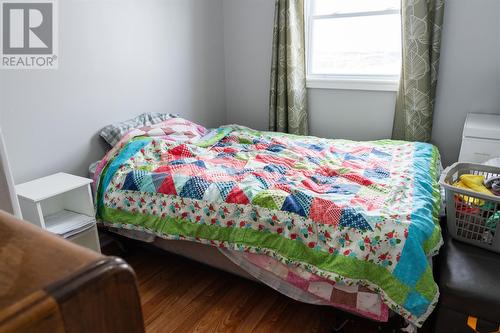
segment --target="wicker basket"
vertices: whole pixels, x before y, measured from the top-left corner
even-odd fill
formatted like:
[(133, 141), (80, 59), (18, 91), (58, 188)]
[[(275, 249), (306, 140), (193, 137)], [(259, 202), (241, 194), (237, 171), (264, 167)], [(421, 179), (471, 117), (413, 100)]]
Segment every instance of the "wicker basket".
[(489, 195), (457, 187), (452, 185), (458, 180), (461, 175), (466, 174), (483, 175), (486, 179), (493, 176), (500, 176), (500, 168), (478, 164), (464, 163), (458, 163), (454, 164), (446, 169), (443, 173), (440, 180), (440, 185), (444, 187), (446, 194), (447, 224), (450, 236), (458, 240), (483, 248), (500, 253), (500, 230), (497, 230), (500, 223), (500, 196)]

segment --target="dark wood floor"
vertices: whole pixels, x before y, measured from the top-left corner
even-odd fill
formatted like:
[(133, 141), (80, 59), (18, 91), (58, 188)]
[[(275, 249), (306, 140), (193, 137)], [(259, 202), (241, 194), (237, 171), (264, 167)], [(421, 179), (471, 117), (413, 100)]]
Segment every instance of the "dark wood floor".
[[(147, 332), (302, 332), (361, 332), (365, 333), (378, 332), (397, 332), (402, 322), (397, 318), (393, 318), (389, 324), (381, 324), (350, 315), (333, 308), (309, 305), (294, 301), (263, 285), (238, 277), (160, 250), (141, 246), (135, 247), (122, 256), (136, 270)], [(343, 330), (335, 330), (344, 323), (346, 323)], [(428, 330), (419, 330), (419, 332), (431, 332)]]

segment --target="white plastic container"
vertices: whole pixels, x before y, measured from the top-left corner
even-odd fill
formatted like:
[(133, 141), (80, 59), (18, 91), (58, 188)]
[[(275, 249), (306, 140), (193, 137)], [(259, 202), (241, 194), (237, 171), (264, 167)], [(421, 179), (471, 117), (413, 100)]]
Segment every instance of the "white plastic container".
[(482, 163), (495, 157), (500, 157), (500, 114), (490, 114), (468, 113), (464, 126), (462, 142), (459, 158), (459, 162)]
[(447, 168), (442, 174), (440, 180), (440, 185), (445, 189), (446, 195), (447, 225), (450, 236), (455, 239), (483, 248), (500, 253), (500, 196), (491, 195), (480, 193), (470, 190), (454, 186), (453, 184), (458, 181), (461, 175), (466, 174), (483, 175), (486, 179), (500, 176), (500, 168), (480, 164), (464, 163), (458, 162)]

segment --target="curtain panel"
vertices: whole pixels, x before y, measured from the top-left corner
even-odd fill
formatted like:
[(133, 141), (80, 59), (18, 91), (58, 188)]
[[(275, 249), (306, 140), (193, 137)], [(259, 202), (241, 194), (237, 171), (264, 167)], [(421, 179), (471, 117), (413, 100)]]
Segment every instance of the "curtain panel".
[(431, 138), (433, 115), (440, 57), (441, 34), (444, 10), (444, 0), (402, 0), (402, 68), (399, 91), (397, 96), (392, 138), (401, 140), (429, 142)]
[(274, 131), (285, 132), (294, 134), (307, 135), (308, 131), (307, 95), (306, 84), (305, 57), (304, 0), (276, 0), (273, 37), (270, 93), (269, 122), (269, 130)]

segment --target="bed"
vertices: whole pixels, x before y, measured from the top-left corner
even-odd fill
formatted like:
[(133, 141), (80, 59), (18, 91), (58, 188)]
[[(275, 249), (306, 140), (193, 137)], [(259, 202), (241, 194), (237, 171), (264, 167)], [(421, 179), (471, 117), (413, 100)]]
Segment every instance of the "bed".
[[(171, 250), (196, 257), (202, 254), (211, 259), (197, 258), (215, 266), (257, 279), (294, 298), (308, 303), (330, 305), (379, 321), (387, 321), (389, 310), (402, 316), (411, 324), (420, 327), (436, 305), (439, 294), (428, 259), (435, 255), (443, 243), (439, 225), (440, 195), (438, 183), (439, 153), (431, 144), (387, 140), (360, 142), (256, 131), (242, 126), (232, 125), (210, 130), (181, 118), (170, 118), (155, 124), (130, 130), (116, 143), (97, 167), (95, 176), (97, 219), (108, 228)], [(215, 259), (214, 248), (228, 259)], [(197, 250), (185, 250), (191, 246), (198, 246)]]

